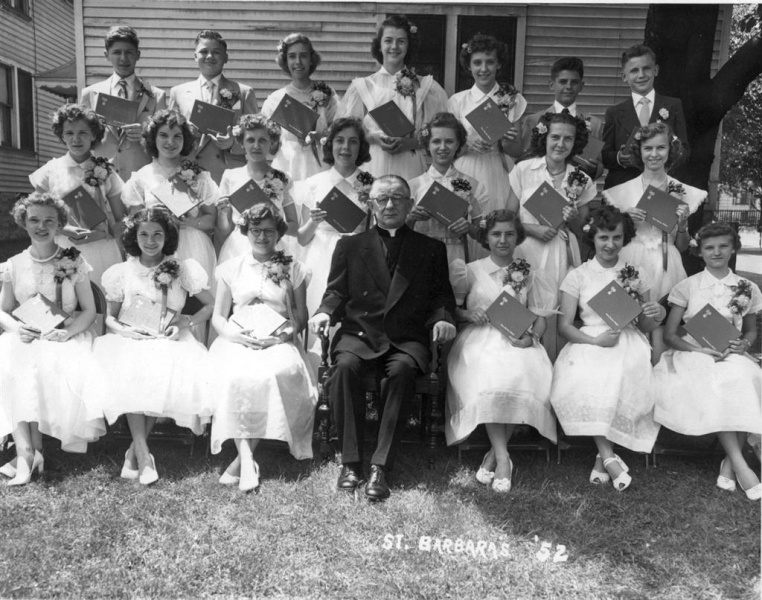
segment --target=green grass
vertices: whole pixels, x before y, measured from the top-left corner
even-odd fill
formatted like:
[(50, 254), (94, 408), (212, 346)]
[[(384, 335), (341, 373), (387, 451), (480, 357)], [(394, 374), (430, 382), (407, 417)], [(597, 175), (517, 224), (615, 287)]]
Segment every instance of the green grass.
[[(586, 483), (593, 456), (588, 450), (567, 451), (561, 465), (547, 464), (539, 453), (515, 453), (514, 489), (508, 496), (491, 493), (472, 478), (481, 456), (475, 451), (464, 454), (464, 465), (458, 464), (455, 451), (439, 451), (435, 470), (426, 469), (426, 454), (417, 446), (405, 446), (392, 477), (392, 497), (384, 503), (372, 504), (334, 490), (340, 467), (293, 460), (282, 447), (267, 446), (256, 451), (262, 474), (260, 493), (245, 495), (217, 484), (218, 473), (232, 458), (232, 448), (208, 459), (200, 449), (191, 459), (185, 447), (161, 441), (152, 445), (162, 479), (148, 490), (118, 477), (126, 442), (116, 441), (85, 456), (66, 455), (49, 444), (45, 478), (23, 488), (0, 488), (0, 597), (112, 598), (117, 597), (193, 598), (198, 597), (409, 598), (759, 598), (760, 506), (747, 501), (740, 491), (732, 494), (714, 488), (718, 458), (659, 457), (659, 467), (646, 469), (642, 457), (625, 453), (635, 483), (625, 494)], [(507, 545), (507, 556), (439, 553), (420, 549), (421, 535), (434, 539), (494, 543), (498, 553)], [(568, 563), (541, 562), (536, 556), (543, 541), (567, 547)]]

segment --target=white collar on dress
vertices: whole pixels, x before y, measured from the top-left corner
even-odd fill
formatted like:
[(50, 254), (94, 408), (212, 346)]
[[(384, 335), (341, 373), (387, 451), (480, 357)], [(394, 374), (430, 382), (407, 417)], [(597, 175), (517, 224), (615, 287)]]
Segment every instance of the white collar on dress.
[(505, 272), (507, 269), (507, 265), (506, 267), (502, 267), (496, 264), (490, 255), (480, 261), (486, 273), (490, 275), (501, 271)]
[(739, 278), (731, 269), (729, 272), (723, 279), (718, 279), (711, 274), (706, 268), (701, 273), (698, 287), (701, 289), (711, 288), (715, 285), (719, 283), (729, 287), (737, 285)]
[(450, 166), (445, 174), (441, 174), (433, 165), (429, 167), (427, 172), (430, 177), (437, 180), (452, 178), (459, 176), (461, 174), (454, 167), (453, 165)]
[(475, 84), (470, 88), (469, 93), (473, 101), (478, 102), (484, 99), (485, 97), (494, 95), (499, 88), (499, 85), (496, 81), (491, 90), (486, 94), (480, 90), (476, 84)]
[(83, 163), (77, 163), (71, 156), (68, 152), (60, 158), (61, 164), (64, 168), (79, 168), (84, 170), (84, 164), (88, 161), (83, 161)]
[(355, 170), (349, 177), (345, 178), (336, 170), (335, 166), (331, 166), (328, 172), (329, 181), (335, 185), (343, 180), (352, 185), (357, 178), (358, 173), (360, 172), (360, 168), (356, 168)]
[(607, 268), (600, 264), (600, 263), (594, 256), (587, 261), (587, 263), (591, 270), (602, 273), (614, 270), (620, 270), (626, 266), (626, 262), (622, 258), (620, 254), (617, 264), (613, 267)]

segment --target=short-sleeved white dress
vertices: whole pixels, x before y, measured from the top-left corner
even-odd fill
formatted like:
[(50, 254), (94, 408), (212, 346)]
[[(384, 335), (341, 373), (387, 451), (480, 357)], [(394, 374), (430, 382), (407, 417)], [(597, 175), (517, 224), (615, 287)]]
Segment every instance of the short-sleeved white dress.
[[(316, 390), (301, 348), (293, 343), (281, 343), (262, 350), (255, 350), (218, 336), (209, 352), (209, 370), (213, 375), (212, 384), (214, 407), (211, 442), (212, 453), (219, 453), (224, 440), (239, 438), (280, 440), (288, 443), (292, 455), (298, 459), (311, 458), (314, 409), (317, 399)], [(266, 268), (249, 253), (233, 258), (217, 268), (218, 281), (230, 287), (233, 301), (233, 312), (255, 301), (262, 301), (283, 316), (288, 317), (286, 290), (267, 277)], [(291, 265), (290, 278), (295, 288), (309, 280), (308, 273), (301, 263), (294, 261)]]
[[(36, 422), (41, 433), (60, 439), (63, 451), (85, 453), (89, 442), (93, 442), (107, 431), (99, 405), (87, 403), (84, 394), (85, 380), (93, 370), (93, 358), (90, 352), (92, 337), (87, 330), (64, 342), (39, 340), (24, 344), (18, 334), (6, 332), (0, 335), (0, 436), (11, 434), (20, 422)], [(52, 302), (56, 301), (56, 284), (54, 279), (55, 259), (40, 261), (33, 258), (28, 249), (7, 261), (2, 281), (4, 285), (12, 285), (16, 301), (21, 304), (39, 292)], [(81, 257), (74, 281), (67, 279), (62, 284), (62, 309), (71, 314), (78, 305), (74, 284), (88, 280), (89, 264)]]
[[(712, 356), (701, 353), (670, 349), (662, 355), (654, 371), (657, 394), (655, 421), (672, 430), (687, 435), (701, 435), (723, 431), (740, 431), (762, 435), (762, 370), (750, 357), (733, 353), (717, 363)], [(750, 282), (752, 295), (747, 307), (739, 314), (732, 313), (728, 305), (733, 296), (733, 288), (742, 278), (731, 271), (720, 281), (705, 270), (678, 283), (669, 295), (669, 303), (685, 308), (684, 320), (688, 322), (709, 303), (740, 331), (744, 315), (762, 311), (762, 296), (756, 284)], [(683, 339), (696, 343), (687, 333)]]
[[(180, 426), (189, 428), (196, 434), (202, 434), (204, 424), (210, 421), (211, 411), (207, 402), (206, 349), (187, 328), (181, 328), (178, 340), (153, 339), (139, 340), (112, 333), (97, 338), (92, 348), (97, 367), (87, 387), (87, 398), (94, 403), (99, 402), (109, 423), (113, 423), (122, 414), (132, 413), (171, 418)], [(161, 302), (162, 291), (151, 280), (156, 269), (143, 266), (138, 257), (130, 257), (124, 262), (110, 268), (103, 276), (103, 283), (107, 299), (112, 302), (128, 303), (138, 294), (156, 302)], [(189, 294), (194, 295), (208, 288), (206, 273), (199, 263), (192, 259), (179, 260), (180, 274), (168, 289), (167, 307), (180, 313)], [(176, 259), (167, 256), (163, 262)]]
[[(566, 434), (572, 436), (603, 436), (612, 442), (637, 452), (650, 452), (660, 429), (653, 416), (655, 400), (650, 347), (645, 335), (632, 323), (623, 329), (615, 346), (606, 348), (588, 344), (568, 343), (560, 352), (555, 363), (551, 399), (551, 403)], [(594, 337), (610, 328), (588, 305), (588, 301), (608, 284), (617, 279), (618, 272), (627, 265), (621, 258), (614, 268), (604, 268), (594, 257), (569, 273), (561, 286), (561, 290), (579, 299), (580, 315), (583, 321), (582, 332)], [(649, 289), (649, 283), (643, 275), (644, 290)]]
[[(82, 185), (112, 223), (114, 219), (113, 212), (107, 198), (122, 193), (124, 184), (116, 171), (111, 171), (102, 185), (95, 187), (84, 182), (85, 172), (84, 163), (77, 164), (68, 153), (61, 157), (52, 159), (28, 176), (33, 187), (63, 197)], [(122, 254), (107, 221), (96, 226), (93, 230), (105, 232), (107, 237), (97, 241), (76, 245), (86, 262), (91, 266), (92, 270), (89, 275), (91, 280), (100, 284), (102, 275), (107, 268), (122, 261)], [(76, 246), (69, 238), (63, 235), (58, 235), (55, 242), (62, 248)], [(77, 225), (74, 221), (70, 221), (69, 225)]]
[[(549, 399), (553, 374), (553, 368), (544, 347), (536, 341), (528, 348), (515, 348), (503, 334), (490, 324), (480, 325), (468, 324), (455, 340), (448, 356), (447, 367), (448, 374), (446, 438), (448, 444), (460, 443), (481, 423), (526, 424), (537, 429), (547, 439), (556, 442), (556, 422)], [(480, 308), (486, 310), (503, 290), (542, 316), (546, 314), (542, 307), (534, 305), (537, 299), (532, 296), (531, 287), (524, 287), (517, 295), (510, 284), (503, 286), (502, 281), (506, 271), (488, 257), (468, 264), (468, 293), (467, 304), (469, 309)]]

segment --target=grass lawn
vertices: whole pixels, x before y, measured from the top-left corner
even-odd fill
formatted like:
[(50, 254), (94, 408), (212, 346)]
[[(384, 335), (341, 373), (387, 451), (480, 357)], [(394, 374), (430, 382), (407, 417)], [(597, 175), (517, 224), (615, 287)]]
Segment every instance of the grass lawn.
[[(541, 453), (515, 453), (514, 491), (498, 496), (476, 482), (473, 476), (481, 456), (472, 450), (459, 465), (454, 451), (440, 451), (434, 471), (426, 469), (426, 456), (419, 446), (404, 446), (392, 477), (392, 498), (376, 505), (334, 490), (340, 467), (293, 461), (283, 446), (261, 447), (256, 454), (263, 475), (259, 493), (246, 495), (217, 484), (218, 473), (234, 456), (229, 446), (218, 456), (206, 457), (200, 449), (189, 459), (187, 447), (162, 441), (153, 444), (161, 481), (147, 489), (118, 477), (127, 442), (114, 440), (105, 448), (96, 445), (85, 457), (61, 453), (52, 441), (47, 448), (45, 477), (23, 488), (0, 487), (0, 598), (206, 597), (407, 598), (760, 598), (760, 505), (749, 502), (740, 491), (730, 494), (714, 487), (719, 458), (659, 456), (659, 468), (646, 468), (642, 457), (625, 453), (635, 483), (624, 493), (586, 483), (594, 453), (583, 449), (565, 452), (562, 465), (546, 464)], [(552, 562), (555, 556), (567, 556), (567, 562)], [(544, 541), (550, 558), (542, 562)]]

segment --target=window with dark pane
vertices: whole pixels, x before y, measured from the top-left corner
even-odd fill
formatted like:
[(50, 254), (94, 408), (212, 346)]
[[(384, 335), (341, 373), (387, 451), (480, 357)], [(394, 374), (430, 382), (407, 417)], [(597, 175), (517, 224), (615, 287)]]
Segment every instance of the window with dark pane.
[(5, 146), (13, 146), (12, 116), (14, 103), (13, 100), (13, 71), (12, 67), (6, 65), (0, 64), (0, 145)]
[(19, 113), (19, 120), (20, 148), (27, 150), (34, 150), (35, 146), (34, 131), (34, 114), (33, 79), (31, 73), (18, 69), (18, 93), (19, 107), (23, 107)]
[[(497, 81), (513, 83), (515, 75), (515, 64), (517, 21), (517, 17), (483, 16), (458, 16), (458, 32), (457, 49), (458, 55), (463, 44), (467, 43), (473, 35), (480, 33), (493, 36), (507, 45), (509, 58), (507, 64), (503, 64), (497, 76)], [(458, 65), (456, 72), (456, 92), (468, 89), (473, 86), (474, 81), (470, 73), (465, 71)]]
[(444, 87), (446, 19), (446, 15), (434, 15), (414, 14), (406, 13), (407, 18), (418, 28), (418, 35), (420, 42), (412, 65), (419, 76), (431, 75), (440, 85)]

